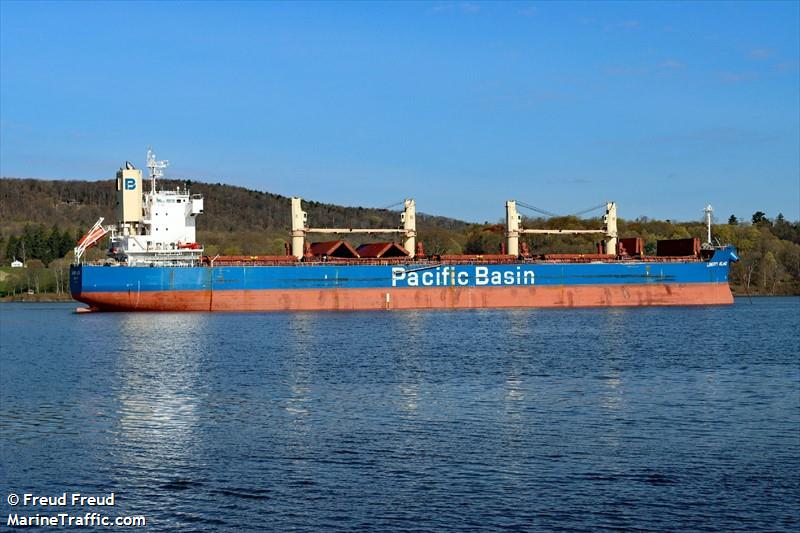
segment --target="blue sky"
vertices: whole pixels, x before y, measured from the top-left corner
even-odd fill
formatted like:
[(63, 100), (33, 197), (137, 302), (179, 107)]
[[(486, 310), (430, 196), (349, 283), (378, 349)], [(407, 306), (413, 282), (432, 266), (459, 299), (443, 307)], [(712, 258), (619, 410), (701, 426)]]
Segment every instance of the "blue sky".
[(233, 184), (344, 205), (386, 206), (406, 197), (416, 197), (420, 211), (476, 221), (501, 219), (506, 199), (517, 199), (559, 213), (570, 213), (606, 200), (618, 201), (620, 216), (700, 219), (706, 202), (714, 204), (720, 221), (732, 213), (748, 218), (755, 210), (800, 219), (800, 11), (798, 2), (706, 3), (505, 3), (489, 2), (379, 3), (150, 3), (146, 2), (30, 3), (0, 2), (0, 172), (3, 176), (98, 179), (110, 177), (126, 159), (143, 166), (146, 147), (151, 144), (159, 157), (173, 161), (167, 175)]

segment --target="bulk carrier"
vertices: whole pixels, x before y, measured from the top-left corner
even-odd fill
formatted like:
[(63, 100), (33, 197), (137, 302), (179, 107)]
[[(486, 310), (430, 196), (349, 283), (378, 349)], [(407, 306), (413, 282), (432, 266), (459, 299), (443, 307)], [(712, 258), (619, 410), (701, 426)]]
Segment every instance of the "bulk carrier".
[[(370, 310), (464, 308), (641, 306), (730, 304), (734, 301), (728, 283), (729, 263), (738, 260), (733, 246), (711, 246), (710, 208), (708, 214), (708, 242), (701, 245), (699, 238), (659, 241), (656, 256), (645, 256), (642, 238), (618, 239), (616, 203), (606, 203), (602, 229), (554, 230), (524, 228), (515, 200), (506, 202), (504, 253), (488, 255), (425, 255), (421, 243), (417, 243), (415, 200), (405, 199), (399, 225), (394, 228), (311, 228), (300, 198), (291, 198), (291, 243), (285, 256), (207, 256), (196, 239), (195, 220), (203, 211), (203, 196), (191, 194), (188, 189), (158, 190), (158, 183), (167, 165), (148, 150), (149, 192), (144, 192), (142, 172), (128, 162), (116, 173), (116, 225), (104, 226), (102, 217), (77, 245), (69, 277), (72, 297), (90, 306), (82, 311), (247, 311)], [(528, 234), (585, 234), (601, 234), (598, 253), (532, 255), (519, 237)], [(343, 240), (308, 243), (307, 234), (355, 234), (400, 234), (403, 244), (388, 242), (366, 244), (356, 249)], [(83, 262), (85, 251), (110, 235), (109, 259), (98, 265)]]

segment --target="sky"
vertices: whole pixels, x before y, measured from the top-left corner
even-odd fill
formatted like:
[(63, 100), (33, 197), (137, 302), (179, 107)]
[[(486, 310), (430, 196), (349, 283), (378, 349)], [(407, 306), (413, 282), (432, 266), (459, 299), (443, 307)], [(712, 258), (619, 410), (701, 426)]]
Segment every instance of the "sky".
[(0, 2), (0, 172), (1, 176), (58, 179), (108, 179), (126, 159), (143, 168), (147, 146), (171, 163), (166, 176), (232, 184), (329, 203), (383, 207), (412, 196), (422, 212), (481, 222), (502, 219), (505, 200), (514, 199), (563, 215), (610, 200), (617, 202), (620, 216), (697, 220), (709, 202), (722, 222), (732, 213), (747, 220), (756, 210), (800, 220), (800, 2), (540, 2), (402, 2), (398, 3), (154, 2)]

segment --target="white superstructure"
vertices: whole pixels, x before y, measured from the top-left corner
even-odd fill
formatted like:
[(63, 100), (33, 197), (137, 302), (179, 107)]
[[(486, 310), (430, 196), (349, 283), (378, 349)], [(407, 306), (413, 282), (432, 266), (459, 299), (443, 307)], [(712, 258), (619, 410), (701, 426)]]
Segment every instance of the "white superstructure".
[(109, 255), (117, 260), (131, 266), (196, 264), (203, 253), (203, 248), (196, 241), (195, 217), (203, 212), (203, 196), (196, 194), (192, 195), (188, 189), (179, 187), (175, 190), (158, 190), (157, 183), (169, 161), (157, 161), (152, 150), (148, 150), (147, 159), (151, 184), (149, 192), (144, 192), (141, 171), (128, 163), (117, 172), (117, 225), (109, 228), (112, 234)]

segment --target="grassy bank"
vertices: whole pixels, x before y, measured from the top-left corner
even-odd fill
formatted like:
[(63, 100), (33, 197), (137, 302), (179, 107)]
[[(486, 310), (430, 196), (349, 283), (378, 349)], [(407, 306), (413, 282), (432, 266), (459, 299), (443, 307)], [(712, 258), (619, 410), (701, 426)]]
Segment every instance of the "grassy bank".
[(56, 293), (46, 293), (30, 294), (25, 293), (21, 294), (14, 294), (0, 297), (0, 303), (17, 302), (65, 302), (74, 301), (71, 296), (71, 295), (63, 293), (58, 294)]

